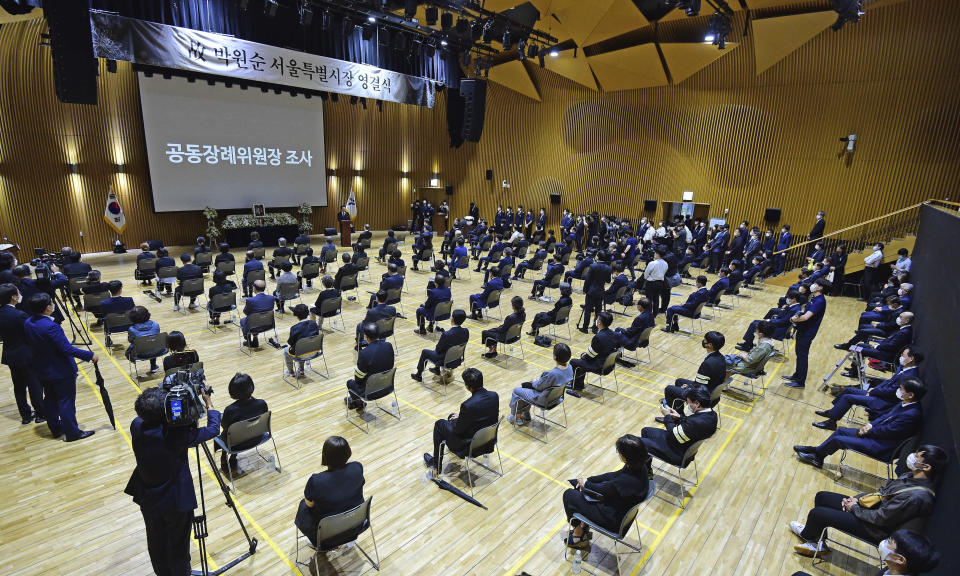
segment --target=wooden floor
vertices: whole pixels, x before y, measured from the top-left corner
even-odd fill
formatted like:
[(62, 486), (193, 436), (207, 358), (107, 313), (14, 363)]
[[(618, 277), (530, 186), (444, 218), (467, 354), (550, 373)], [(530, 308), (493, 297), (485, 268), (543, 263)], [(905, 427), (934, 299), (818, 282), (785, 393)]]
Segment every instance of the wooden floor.
[[(631, 370), (618, 366), (619, 394), (608, 394), (604, 404), (567, 397), (568, 429), (552, 428), (547, 445), (503, 424), (499, 444), (505, 476), (482, 476), (477, 497), (489, 510), (477, 508), (425, 481), (422, 454), (430, 449), (433, 420), (456, 411), (467, 391), (453, 384), (445, 396), (409, 378), (421, 349), (434, 343), (413, 333), (415, 308), (424, 300), (429, 272), (410, 272), (402, 306), (408, 319), (397, 321), (399, 421), (379, 411), (368, 435), (345, 419), (345, 382), (353, 370), (352, 332), (365, 311), (359, 302), (344, 302), (347, 334), (329, 333), (325, 345), (331, 378), (311, 377), (299, 391), (281, 380), (281, 352), (267, 346), (249, 357), (240, 350), (236, 328), (207, 332), (203, 310), (173, 313), (171, 298), (159, 304), (142, 294), (133, 279), (134, 254), (89, 256), (106, 279), (121, 278), (137, 303), (149, 307), (163, 331), (182, 330), (205, 364), (218, 410), (228, 404), (227, 381), (238, 370), (254, 375), (257, 396), (270, 403), (283, 472), (279, 474), (252, 453), (240, 459), (248, 474), (237, 481), (236, 503), (247, 528), (261, 542), (255, 556), (229, 571), (239, 575), (297, 574), (293, 517), (308, 476), (320, 470), (321, 443), (331, 434), (347, 437), (366, 474), (365, 494), (373, 496), (372, 522), (384, 574), (567, 574), (562, 541), (565, 525), (561, 497), (568, 478), (611, 471), (620, 465), (613, 444), (619, 435), (653, 425), (663, 387), (679, 376), (692, 377), (702, 357), (700, 338), (653, 332), (652, 362)], [(827, 434), (810, 426), (816, 410), (830, 401), (815, 385), (841, 355), (831, 345), (848, 337), (861, 304), (833, 297), (812, 350), (808, 388), (802, 392), (784, 390), (778, 378), (793, 371), (793, 358), (771, 360), (765, 397), (750, 406), (723, 399), (721, 428), (698, 455), (699, 484), (687, 498), (685, 510), (658, 497), (647, 501), (637, 518), (644, 552), (619, 554), (620, 574), (787, 574), (812, 567), (791, 550), (798, 541), (787, 529), (788, 520), (803, 519), (818, 489), (849, 491), (833, 483), (834, 458), (823, 472), (797, 462), (791, 448), (795, 444), (816, 444)], [(91, 332), (116, 411), (120, 430), (111, 431), (92, 381), (91, 364), (82, 364), (77, 399), (80, 427), (97, 430), (96, 436), (73, 445), (51, 440), (46, 425), (20, 426), (7, 370), (0, 370), (0, 481), (4, 486), (0, 519), (0, 573), (8, 575), (63, 574), (151, 574), (139, 510), (122, 491), (134, 465), (127, 432), (138, 390), (158, 384), (157, 378), (135, 382), (121, 350), (107, 355), (101, 331)], [(472, 336), (466, 363), (482, 370), (488, 387), (499, 393), (502, 414), (507, 415), (511, 388), (553, 366), (550, 353), (524, 337), (525, 360), (501, 357), (492, 362), (480, 358), (479, 331), (495, 322), (466, 321)], [(235, 519), (206, 469), (203, 478), (210, 526), (209, 553), (213, 566), (224, 565), (246, 547)], [(703, 327), (724, 332), (729, 353), (751, 319), (761, 316), (781, 295), (779, 287), (757, 292)], [(331, 554), (327, 574), (375, 573), (354, 548)], [(618, 573), (612, 543), (598, 537), (588, 561), (605, 574)], [(835, 574), (873, 574), (870, 564), (835, 552), (826, 569)], [(467, 308), (468, 295), (478, 290), (477, 274), (454, 284), (455, 307)], [(516, 282), (504, 296), (529, 295), (530, 280)], [(585, 351), (589, 338), (573, 330), (573, 354)], [(549, 305), (525, 300), (529, 318)], [(282, 341), (294, 318), (289, 314), (278, 322)], [(692, 288), (675, 288), (672, 302), (681, 303)], [(668, 500), (679, 488), (658, 478)], [(374, 549), (369, 531), (359, 542), (368, 552)], [(361, 284), (363, 304), (375, 284)], [(378, 279), (383, 267), (373, 263), (370, 278)], [(628, 324), (631, 317), (616, 316), (614, 325)]]

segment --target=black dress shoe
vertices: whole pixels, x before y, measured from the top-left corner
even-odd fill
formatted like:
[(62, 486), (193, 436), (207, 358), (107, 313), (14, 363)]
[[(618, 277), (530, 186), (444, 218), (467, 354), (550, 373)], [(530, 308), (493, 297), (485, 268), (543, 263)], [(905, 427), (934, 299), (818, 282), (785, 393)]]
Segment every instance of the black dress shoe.
[(417, 373), (412, 373), (411, 375), (411, 379), (418, 382), (422, 382), (422, 378), (421, 374)]
[(734, 347), (737, 349), (746, 352), (748, 352), (753, 348), (748, 346), (744, 343), (739, 343)]
[(813, 426), (820, 429), (830, 430), (832, 431), (837, 429), (837, 423), (833, 420), (828, 419), (821, 422), (816, 422), (812, 423), (812, 427)]
[(793, 448), (794, 451), (798, 453), (811, 453), (815, 451), (816, 447), (812, 446), (802, 445), (795, 445)]
[(802, 452), (798, 454), (798, 459), (802, 462), (806, 463), (813, 466), (817, 468), (822, 468), (824, 462), (815, 455), (811, 453)]
[(37, 415), (34, 422), (37, 424), (41, 424), (46, 422), (46, 421), (45, 417)]
[(802, 383), (798, 382), (794, 380), (787, 380), (783, 385), (789, 388), (800, 389), (804, 389), (805, 385)]
[(583, 328), (578, 328), (580, 327), (576, 328), (582, 333), (587, 334), (588, 332), (588, 330)]
[(829, 413), (828, 411), (824, 410), (818, 410), (814, 412), (817, 415), (826, 418), (830, 418)]
[(845, 343), (843, 344), (834, 344), (834, 348), (840, 350), (848, 350), (850, 346)]
[(440, 369), (436, 366), (432, 366), (434, 367), (429, 368), (429, 370), (431, 373), (439, 375), (440, 373)]
[(435, 468), (435, 461), (434, 457), (430, 454), (428, 453), (424, 453), (423, 456), (424, 462), (427, 467), (431, 468)]
[(665, 422), (665, 417), (661, 416), (659, 416), (654, 418), (657, 423), (664, 424)]
[(21, 422), (23, 426), (32, 422), (35, 415), (35, 413), (31, 412), (30, 414), (24, 417), (23, 416)]
[(73, 438), (67, 438), (65, 442), (72, 442), (84, 439), (94, 435), (95, 431), (92, 430), (86, 431), (81, 430), (79, 435)]

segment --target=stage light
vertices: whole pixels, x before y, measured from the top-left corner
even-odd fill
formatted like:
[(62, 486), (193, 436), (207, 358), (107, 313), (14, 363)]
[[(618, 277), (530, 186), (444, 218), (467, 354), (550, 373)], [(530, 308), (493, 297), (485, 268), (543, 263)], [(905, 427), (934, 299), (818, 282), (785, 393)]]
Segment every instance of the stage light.
[(493, 37), (493, 20), (488, 20), (483, 26), (481, 36), (482, 42), (485, 44), (491, 44)]
[(834, 9), (838, 14), (838, 19), (831, 27), (834, 31), (838, 31), (848, 22), (858, 23), (862, 14), (862, 0), (831, 0)]
[(721, 50), (725, 49), (726, 43), (726, 39), (732, 29), (729, 16), (720, 12), (716, 12), (710, 19), (709, 24), (709, 30), (705, 40), (717, 46)]
[(312, 9), (306, 0), (302, 0), (299, 9), (299, 13), (300, 25), (305, 26), (310, 26), (312, 23), (313, 13)]
[(368, 16), (367, 21), (371, 23), (375, 23), (376, 22), (376, 18), (375, 17), (371, 15), (372, 16)]
[(443, 39), (440, 42), (440, 46), (443, 47), (447, 47), (448, 45), (448, 44), (447, 40)]
[(505, 27), (502, 39), (503, 50), (508, 50), (512, 46), (512, 42), (511, 33), (509, 27)]
[(429, 183), (430, 187), (435, 187), (433, 188), (439, 187), (440, 181), (439, 183), (439, 179), (436, 174), (430, 179)]
[(559, 56), (559, 52), (556, 48), (552, 48), (549, 53), (551, 57), (557, 57)]
[(670, 4), (671, 4), (681, 11), (685, 12), (688, 17), (693, 17), (699, 14), (701, 6), (701, 0), (671, 0)]
[(264, 5), (264, 14), (268, 17), (273, 19), (276, 15), (277, 11), (279, 7), (278, 0), (265, 0)]
[(439, 13), (438, 8), (434, 6), (426, 7), (425, 14), (426, 24), (429, 26), (435, 26), (437, 23)]
[(519, 54), (519, 58), (522, 62), (526, 57), (525, 48), (526, 48), (525, 43), (522, 39), (517, 43), (517, 47)]
[(440, 18), (441, 28), (444, 30), (448, 30), (452, 28), (454, 24), (453, 23), (453, 14), (448, 12), (444, 12)]

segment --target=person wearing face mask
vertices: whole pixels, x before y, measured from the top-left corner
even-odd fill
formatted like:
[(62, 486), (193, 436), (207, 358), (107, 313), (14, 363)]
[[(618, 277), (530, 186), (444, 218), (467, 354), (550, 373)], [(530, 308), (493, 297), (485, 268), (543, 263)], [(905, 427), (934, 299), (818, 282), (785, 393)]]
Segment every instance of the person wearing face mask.
[(822, 262), (825, 256), (825, 251), (822, 242), (816, 242), (812, 253), (807, 259), (808, 263), (807, 267), (812, 268), (815, 263)]
[(804, 389), (807, 373), (810, 347), (818, 331), (826, 310), (826, 301), (823, 295), (824, 289), (830, 286), (824, 281), (817, 281), (810, 285), (810, 297), (804, 308), (803, 314), (796, 315), (790, 319), (796, 328), (795, 343), (796, 360), (794, 373), (783, 378), (787, 387)]
[[(694, 388), (702, 386), (706, 387), (707, 393), (711, 394), (716, 387), (722, 384), (726, 376), (726, 360), (720, 351), (725, 343), (725, 338), (722, 333), (715, 331), (709, 331), (704, 335), (701, 345), (708, 353), (699, 367), (694, 381), (681, 378), (676, 379), (674, 385), (667, 385), (664, 390), (664, 400), (668, 406), (675, 409), (680, 416), (684, 416), (683, 403), (678, 401), (685, 398), (688, 390)], [(664, 423), (666, 418), (662, 416), (655, 418), (657, 422)]]
[(764, 234), (764, 236), (761, 240), (761, 251), (764, 253), (771, 253), (775, 250), (776, 242), (773, 236), (773, 231), (769, 228)]
[(829, 264), (833, 272), (833, 278), (832, 282), (834, 287), (832, 294), (838, 296), (842, 295), (842, 291), (845, 275), (845, 269), (847, 261), (847, 255), (845, 250), (845, 246), (841, 244), (836, 249), (828, 258)]
[(822, 557), (830, 552), (826, 545), (819, 543), (824, 530), (831, 527), (839, 529), (846, 533), (879, 545), (898, 530), (922, 524), (933, 511), (936, 495), (935, 491), (936, 483), (946, 466), (948, 458), (945, 451), (934, 445), (923, 445), (905, 459), (909, 472), (887, 482), (874, 494), (861, 493), (853, 496), (824, 491), (818, 492), (815, 497), (814, 507), (808, 512), (805, 524), (794, 521), (789, 522), (789, 530), (805, 541), (793, 548), (799, 554), (810, 558), (816, 554)]
[[(940, 560), (940, 555), (933, 546), (932, 542), (923, 535), (913, 530), (900, 529), (878, 544), (878, 555), (881, 559), (884, 566), (877, 576), (910, 575), (917, 575), (932, 571), (936, 568)], [(811, 576), (808, 572), (797, 571), (790, 576)]]
[[(825, 212), (821, 210), (816, 215), (816, 221), (808, 236), (808, 241), (812, 242), (822, 238), (825, 230)], [(811, 245), (810, 254), (812, 254), (813, 249), (813, 245)]]
[(781, 252), (774, 256), (774, 275), (781, 275), (784, 271), (786, 258), (786, 254), (782, 252), (791, 246), (792, 236), (790, 232), (790, 225), (787, 224), (782, 227), (776, 246), (776, 252)]
[(867, 390), (854, 386), (842, 387), (833, 401), (833, 406), (828, 410), (817, 410), (816, 414), (827, 419), (821, 422), (812, 423), (814, 427), (831, 430), (836, 430), (838, 421), (843, 418), (851, 407), (857, 405), (865, 407), (869, 418), (873, 420), (891, 408), (900, 401), (898, 393), (901, 384), (909, 379), (916, 379), (918, 375), (918, 365), (924, 360), (924, 355), (914, 346), (907, 346), (903, 351), (898, 361), (900, 369), (894, 376)]
[[(912, 312), (902, 312), (896, 319), (898, 330), (874, 346), (864, 344), (859, 347), (860, 355), (864, 358), (873, 358), (890, 363), (894, 363), (897, 355), (902, 349), (912, 341), (913, 331), (912, 323), (914, 316)], [(846, 377), (859, 378), (859, 372), (862, 368), (855, 362), (843, 373)]]
[(665, 428), (653, 427), (644, 427), (641, 431), (641, 436), (648, 452), (666, 461), (675, 461), (681, 459), (686, 450), (691, 444), (710, 437), (716, 432), (719, 419), (717, 413), (710, 408), (711, 392), (705, 386), (695, 386), (684, 389), (683, 397), (684, 405), (689, 411), (689, 415), (685, 415), (683, 409), (676, 410), (663, 401), (660, 408)]
[(921, 380), (913, 378), (901, 381), (895, 396), (901, 401), (869, 423), (859, 428), (840, 427), (818, 446), (795, 445), (794, 449), (800, 461), (822, 469), (824, 459), (837, 451), (850, 449), (882, 461), (887, 461), (901, 442), (919, 433), (922, 423), (922, 409), (920, 402), (928, 389)]
[(877, 242), (873, 247), (873, 252), (864, 259), (864, 270), (861, 282), (861, 300), (865, 301), (874, 290), (878, 282), (878, 269), (883, 260), (883, 243)]
[(912, 260), (909, 256), (909, 252), (907, 248), (900, 248), (898, 251), (898, 258), (896, 262), (890, 264), (892, 271), (895, 276), (900, 277), (909, 273), (912, 265)]
[(759, 253), (761, 244), (760, 245), (759, 230), (755, 228), (750, 231), (743, 250), (743, 260), (746, 262), (752, 261), (753, 258)]
[[(847, 350), (852, 346), (868, 341), (870, 337), (886, 338), (898, 332), (905, 325), (901, 316), (904, 312), (898, 296), (892, 296), (879, 313), (871, 313), (866, 322), (863, 321), (867, 313), (861, 314), (861, 322), (854, 334), (848, 341), (833, 345), (837, 350)], [(872, 325), (871, 317), (877, 322), (876, 326)]]

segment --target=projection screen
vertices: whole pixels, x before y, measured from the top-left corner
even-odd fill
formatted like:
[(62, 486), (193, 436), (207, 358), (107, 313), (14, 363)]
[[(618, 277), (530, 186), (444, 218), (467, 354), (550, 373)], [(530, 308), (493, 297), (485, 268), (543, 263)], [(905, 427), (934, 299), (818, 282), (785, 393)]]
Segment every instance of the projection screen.
[(138, 76), (147, 151), (155, 210), (159, 212), (197, 210), (210, 206), (217, 209), (248, 208), (257, 202), (272, 207), (290, 207), (305, 202), (315, 206), (327, 206), (326, 173), (321, 99), (262, 92), (258, 87), (242, 90), (236, 86), (228, 88), (220, 84), (212, 86), (200, 79), (192, 83), (180, 77), (165, 79), (161, 75), (145, 76), (141, 72)]

